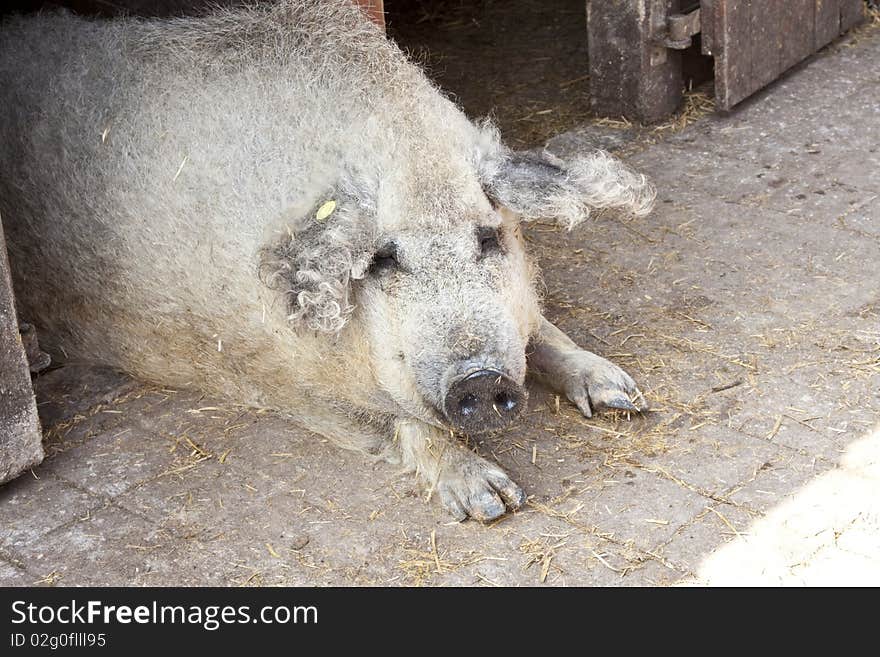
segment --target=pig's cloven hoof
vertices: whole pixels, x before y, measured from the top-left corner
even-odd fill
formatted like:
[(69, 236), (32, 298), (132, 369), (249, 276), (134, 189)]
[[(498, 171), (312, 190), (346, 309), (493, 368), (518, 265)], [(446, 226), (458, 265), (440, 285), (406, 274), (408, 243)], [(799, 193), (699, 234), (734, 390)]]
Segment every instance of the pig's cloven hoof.
[(445, 464), (437, 485), (437, 489), (443, 506), (460, 522), (470, 517), (485, 522), (493, 520), (504, 514), (509, 507), (512, 511), (519, 508), (526, 502), (526, 494), (506, 473), (497, 466), (470, 452), (462, 451), (457, 454), (454, 460)]
[[(580, 350), (572, 353), (568, 356), (564, 384), (564, 388), (567, 398), (574, 403), (585, 417), (592, 417), (593, 412), (606, 408), (638, 412), (648, 409), (633, 379), (621, 368), (607, 360), (588, 351)], [(635, 403), (638, 399), (642, 400), (640, 406)]]

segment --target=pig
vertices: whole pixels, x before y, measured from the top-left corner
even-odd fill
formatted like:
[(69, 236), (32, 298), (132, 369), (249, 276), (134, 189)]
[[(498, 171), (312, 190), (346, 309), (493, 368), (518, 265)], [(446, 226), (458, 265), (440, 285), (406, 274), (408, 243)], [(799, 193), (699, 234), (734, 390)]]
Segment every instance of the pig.
[(0, 29), (0, 204), (22, 317), (36, 324), (49, 351), (67, 361), (86, 360), (122, 369), (145, 381), (204, 391), (242, 404), (279, 410), (339, 445), (389, 461), (413, 473), (455, 518), (488, 521), (523, 505), (527, 495), (499, 466), (469, 449), (459, 437), (506, 428), (527, 405), (527, 369), (575, 404), (585, 417), (602, 408), (638, 410), (636, 384), (621, 368), (581, 348), (542, 316), (535, 263), (525, 254), (522, 224), (543, 217), (574, 227), (597, 208), (619, 208), (642, 216), (650, 210), (656, 193), (647, 179), (602, 151), (562, 161), (545, 152), (513, 152), (489, 121), (472, 122), (349, 0), (279, 0), (273, 3), (213, 10), (195, 18), (91, 20), (63, 12), (8, 18)]

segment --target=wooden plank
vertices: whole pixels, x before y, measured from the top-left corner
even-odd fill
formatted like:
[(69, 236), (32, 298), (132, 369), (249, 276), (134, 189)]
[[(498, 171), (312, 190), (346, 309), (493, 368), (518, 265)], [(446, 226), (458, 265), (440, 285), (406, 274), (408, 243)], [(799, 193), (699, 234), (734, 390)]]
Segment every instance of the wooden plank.
[(43, 458), (42, 439), (31, 382), (29, 367), (20, 337), (2, 228), (0, 224), (0, 483), (10, 480), (25, 470), (41, 462)]
[(807, 57), (814, 52), (816, 0), (788, 0), (787, 6), (781, 16), (781, 35), (780, 72), (787, 70)]
[(777, 78), (782, 71), (782, 53), (783, 35), (787, 21), (787, 16), (791, 16), (790, 2), (757, 2), (749, 0), (750, 10), (747, 49), (737, 48), (736, 56), (748, 61), (749, 78), (738, 91), (740, 96), (744, 97), (765, 86)]
[(815, 31), (814, 50), (818, 50), (826, 45), (839, 36), (840, 32), (840, 16), (841, 0), (815, 0)]
[(816, 17), (815, 50), (819, 49), (864, 20), (866, 6), (864, 0), (816, 0)]
[(718, 5), (721, 12), (716, 30), (722, 34), (723, 52), (722, 76), (727, 76), (718, 105), (723, 109), (728, 109), (779, 77), (782, 72), (808, 55), (812, 50), (813, 8), (810, 0), (794, 0), (788, 3), (764, 2), (757, 0), (719, 0)]
[(750, 93), (751, 64), (750, 49), (751, 39), (750, 35), (752, 6), (750, 0), (718, 0), (713, 3), (714, 17), (713, 43), (715, 62), (715, 74), (716, 104), (719, 109), (728, 110)]
[(866, 17), (866, 3), (862, 0), (841, 0), (840, 13), (841, 11), (840, 35), (862, 22)]
[(360, 5), (371, 20), (384, 29), (386, 29), (384, 9), (384, 0), (355, 0), (356, 4)]

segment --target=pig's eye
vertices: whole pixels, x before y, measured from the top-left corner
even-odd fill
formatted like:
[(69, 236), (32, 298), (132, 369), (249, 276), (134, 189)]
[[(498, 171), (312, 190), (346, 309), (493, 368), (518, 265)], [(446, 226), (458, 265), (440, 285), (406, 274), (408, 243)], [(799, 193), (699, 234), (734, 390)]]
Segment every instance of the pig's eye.
[(397, 245), (392, 242), (380, 248), (373, 256), (370, 266), (370, 273), (376, 274), (392, 270), (398, 267)]
[(489, 227), (481, 227), (477, 229), (477, 236), (480, 252), (480, 257), (484, 257), (496, 252), (501, 251), (501, 246), (500, 237), (498, 229)]

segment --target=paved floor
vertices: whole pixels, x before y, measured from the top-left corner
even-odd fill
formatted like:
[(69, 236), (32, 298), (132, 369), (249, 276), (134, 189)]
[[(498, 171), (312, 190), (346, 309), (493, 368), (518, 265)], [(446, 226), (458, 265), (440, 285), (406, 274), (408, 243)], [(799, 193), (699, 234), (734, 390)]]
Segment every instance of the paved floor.
[[(69, 366), (40, 377), (36, 383), (50, 457), (41, 467), (0, 490), (0, 584), (200, 584), (649, 585), (718, 582), (735, 568), (761, 582), (831, 582), (853, 571), (876, 575), (880, 518), (877, 507), (877, 432), (880, 427), (880, 116), (880, 32), (875, 29), (826, 51), (729, 115), (707, 118), (657, 143), (630, 145), (627, 157), (656, 181), (661, 192), (657, 212), (639, 221), (604, 213), (571, 233), (538, 223), (528, 238), (544, 269), (548, 314), (583, 345), (623, 364), (638, 380), (655, 408), (644, 417), (605, 416), (587, 421), (537, 387), (522, 425), (483, 444), (531, 494), (526, 509), (489, 526), (451, 523), (435, 502), (426, 503), (410, 477), (356, 454), (344, 452), (280, 417), (237, 408), (191, 393), (145, 387), (112, 372)], [(562, 151), (590, 137), (583, 133), (553, 142)]]
[(702, 562), (695, 578), (686, 579), (683, 583), (722, 586), (810, 585), (815, 586), (880, 586), (880, 427), (871, 434), (852, 443), (845, 451), (840, 466), (821, 475), (776, 507)]

